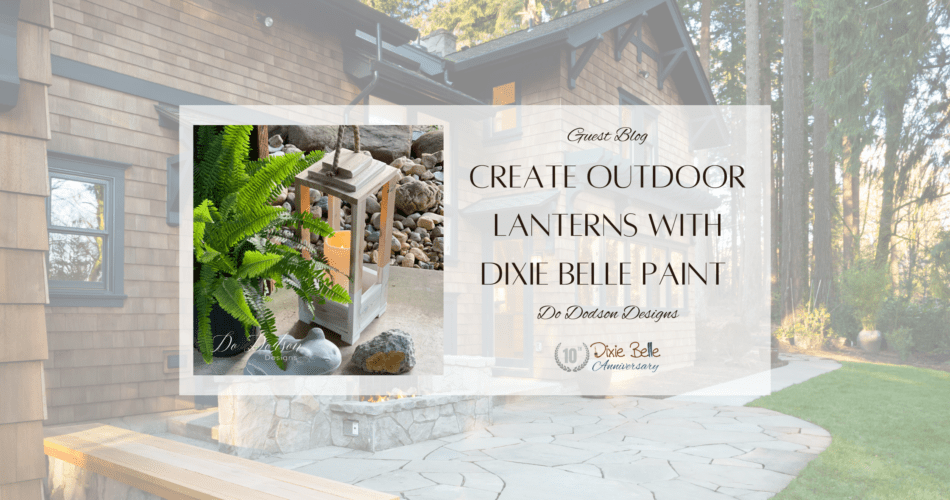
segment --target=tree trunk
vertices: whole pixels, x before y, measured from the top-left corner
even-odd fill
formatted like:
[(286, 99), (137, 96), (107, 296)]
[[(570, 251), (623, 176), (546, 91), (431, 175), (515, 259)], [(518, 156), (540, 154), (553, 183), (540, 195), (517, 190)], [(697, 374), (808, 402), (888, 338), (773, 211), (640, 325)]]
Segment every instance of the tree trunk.
[(760, 83), (761, 70), (759, 65), (760, 61), (759, 26), (759, 0), (745, 0), (746, 18), (746, 69), (745, 73), (746, 77), (746, 105), (756, 105), (761, 104)]
[(784, 0), (784, 51), (783, 77), (784, 99), (784, 127), (785, 157), (783, 177), (782, 224), (782, 252), (780, 270), (783, 322), (791, 319), (803, 302), (805, 285), (807, 281), (805, 219), (804, 215), (807, 211), (806, 194), (805, 190), (808, 171), (805, 158), (804, 79), (803, 15), (795, 0)]
[[(814, 136), (813, 140), (814, 148), (813, 162), (814, 166), (814, 226), (813, 251), (815, 262), (812, 287), (814, 291), (816, 304), (828, 305), (833, 279), (832, 231), (832, 180), (829, 154), (826, 147), (829, 124), (828, 113), (817, 99), (814, 104)], [(814, 44), (814, 78), (816, 83), (826, 80), (829, 76), (829, 48), (820, 41), (820, 36), (816, 33)]]
[(710, 24), (711, 18), (712, 0), (701, 0), (701, 20), (700, 43), (700, 62), (708, 80), (710, 73)]
[(887, 264), (890, 257), (890, 246), (893, 230), (896, 176), (898, 169), (898, 151), (903, 119), (903, 111), (904, 97), (898, 92), (891, 91), (888, 95), (884, 106), (885, 112), (885, 148), (884, 167), (882, 173), (882, 190), (881, 213), (879, 224), (877, 245), (875, 255), (875, 262), (879, 267)]
[(860, 158), (853, 138), (846, 136), (843, 140), (843, 148), (841, 162), (841, 169), (843, 182), (842, 191), (842, 213), (844, 226), (843, 235), (843, 268), (848, 268), (859, 253), (860, 241)]

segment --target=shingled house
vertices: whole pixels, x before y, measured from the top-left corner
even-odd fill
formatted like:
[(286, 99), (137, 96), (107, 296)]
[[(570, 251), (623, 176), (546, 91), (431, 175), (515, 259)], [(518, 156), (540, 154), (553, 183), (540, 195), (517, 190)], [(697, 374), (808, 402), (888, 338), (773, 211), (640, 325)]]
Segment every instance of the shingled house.
[[(0, 382), (0, 463), (8, 464), (11, 449), (19, 466), (0, 471), (0, 497), (8, 491), (32, 491), (45, 472), (42, 465), (41, 426), (190, 408), (194, 401), (177, 395), (179, 232), (175, 199), (178, 145), (177, 106), (189, 104), (485, 104), (715, 104), (676, 4), (671, 0), (615, 0), (473, 47), (457, 49), (452, 33), (441, 30), (421, 40), (418, 31), (354, 0), (309, 2), (194, 0), (17, 0), (0, 5), (0, 209), (3, 215), (0, 248)], [(84, 187), (94, 195), (92, 212), (74, 214), (95, 221), (89, 225), (50, 216), (50, 207)], [(95, 248), (95, 258), (83, 262), (77, 248)], [(467, 355), (465, 345), (448, 347)], [(516, 115), (504, 126), (517, 127)]]

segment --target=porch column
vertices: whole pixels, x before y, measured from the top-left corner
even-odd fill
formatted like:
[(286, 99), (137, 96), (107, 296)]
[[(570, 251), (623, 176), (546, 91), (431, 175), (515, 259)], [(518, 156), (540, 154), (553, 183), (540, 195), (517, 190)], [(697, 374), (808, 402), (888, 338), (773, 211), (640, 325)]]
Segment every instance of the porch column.
[[(0, 499), (42, 499), (41, 481), (46, 475), (43, 445), (43, 421), (46, 417), (44, 363), (48, 355), (46, 322), (44, 306), (48, 301), (45, 253), (48, 248), (45, 201), (49, 193), (46, 148), (50, 135), (47, 89), (52, 83), (50, 52), (50, 31), (53, 25), (51, 0), (20, 0), (18, 12), (7, 4), (9, 10), (0, 21), (16, 29), (16, 58), (7, 53), (0, 57), (0, 73), (8, 76), (0, 89), (6, 102), (16, 104), (0, 113), (0, 465)], [(11, 48), (11, 44), (4, 44), (0, 50)]]

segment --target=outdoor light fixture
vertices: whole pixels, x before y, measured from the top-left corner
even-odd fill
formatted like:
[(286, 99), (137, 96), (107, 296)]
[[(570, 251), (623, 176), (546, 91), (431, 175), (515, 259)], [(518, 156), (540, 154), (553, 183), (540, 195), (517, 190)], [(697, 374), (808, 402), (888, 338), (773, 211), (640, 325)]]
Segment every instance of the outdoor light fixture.
[[(306, 323), (316, 323), (340, 334), (344, 342), (354, 345), (363, 330), (386, 310), (390, 266), (393, 219), (398, 170), (372, 158), (368, 153), (355, 152), (338, 146), (337, 151), (325, 156), (323, 160), (297, 175), (295, 179), (296, 195), (300, 210), (308, 210), (310, 206), (310, 187), (328, 196), (328, 222), (335, 232), (334, 236), (326, 239), (323, 251), (328, 263), (334, 270), (330, 274), (333, 281), (348, 289), (352, 304), (342, 304), (331, 301), (313, 304), (315, 315), (311, 316), (309, 308), (300, 303), (299, 319)], [(364, 236), (367, 200), (382, 189), (378, 254), (376, 270), (363, 264)], [(341, 200), (349, 203), (351, 210), (351, 231), (340, 231)], [(309, 232), (302, 229), (301, 239), (309, 242)], [(341, 158), (334, 164), (338, 154)]]
[(274, 23), (274, 19), (270, 16), (266, 16), (262, 14), (258, 14), (257, 16), (257, 20), (261, 23), (267, 28), (268, 28), (272, 27)]
[(643, 78), (649, 78), (650, 76), (650, 75), (649, 71), (643, 70), (641, 70), (637, 73)]

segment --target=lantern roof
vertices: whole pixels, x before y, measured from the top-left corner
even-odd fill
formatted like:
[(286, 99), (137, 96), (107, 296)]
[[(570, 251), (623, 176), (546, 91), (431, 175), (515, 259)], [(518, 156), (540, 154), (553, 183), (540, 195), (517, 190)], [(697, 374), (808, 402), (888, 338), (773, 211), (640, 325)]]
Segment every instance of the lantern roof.
[(357, 153), (341, 147), (341, 157), (336, 170), (332, 167), (336, 152), (328, 153), (321, 161), (314, 164), (296, 176), (297, 182), (343, 200), (351, 204), (356, 204), (358, 200), (363, 199), (379, 190), (385, 184), (397, 176), (399, 170), (375, 159), (366, 152)]

